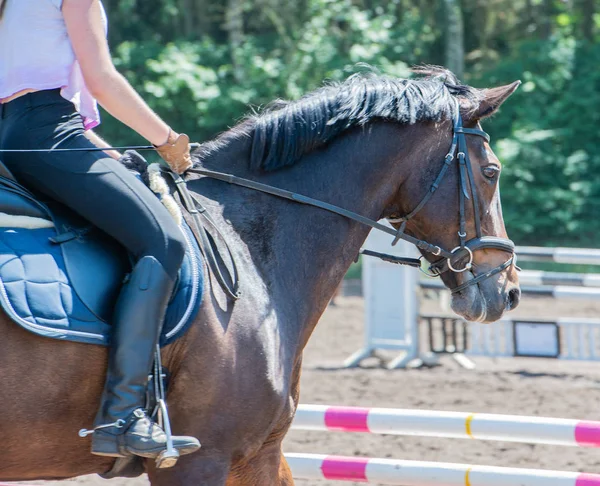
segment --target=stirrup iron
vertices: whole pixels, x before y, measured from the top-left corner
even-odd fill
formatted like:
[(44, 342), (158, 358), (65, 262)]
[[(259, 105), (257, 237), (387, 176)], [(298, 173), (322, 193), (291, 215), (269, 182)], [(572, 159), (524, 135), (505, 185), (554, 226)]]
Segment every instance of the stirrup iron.
[(166, 397), (164, 384), (164, 380), (166, 376), (162, 371), (162, 365), (160, 349), (160, 345), (156, 345), (155, 360), (153, 369), (154, 379), (154, 390), (156, 402), (156, 407), (151, 419), (156, 417), (156, 421), (166, 434), (166, 449), (159, 454), (155, 460), (156, 467), (160, 469), (165, 468), (169, 468), (175, 466), (180, 456), (179, 451), (174, 447), (173, 443), (171, 426), (166, 401)]

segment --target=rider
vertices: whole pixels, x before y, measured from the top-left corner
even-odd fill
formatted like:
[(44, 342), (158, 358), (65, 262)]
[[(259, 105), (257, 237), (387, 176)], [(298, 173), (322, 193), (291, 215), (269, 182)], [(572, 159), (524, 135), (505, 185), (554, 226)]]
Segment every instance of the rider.
[[(156, 458), (166, 447), (166, 433), (147, 416), (144, 406), (147, 383), (167, 304), (185, 252), (184, 235), (172, 217), (150, 190), (117, 161), (118, 151), (5, 153), (1, 159), (22, 183), (68, 206), (123, 244), (136, 259), (127, 283), (123, 285), (115, 310), (107, 375), (100, 408), (95, 419), (92, 454), (117, 457), (132, 455)], [(0, 0), (0, 149), (88, 148), (109, 146), (89, 129), (99, 124), (98, 102), (111, 114), (152, 143), (175, 172), (182, 173), (191, 166), (188, 136), (175, 132), (151, 110), (113, 65), (106, 39), (106, 16), (100, 0)], [(183, 454), (197, 450), (201, 446), (196, 438), (182, 436), (173, 438), (175, 447)]]

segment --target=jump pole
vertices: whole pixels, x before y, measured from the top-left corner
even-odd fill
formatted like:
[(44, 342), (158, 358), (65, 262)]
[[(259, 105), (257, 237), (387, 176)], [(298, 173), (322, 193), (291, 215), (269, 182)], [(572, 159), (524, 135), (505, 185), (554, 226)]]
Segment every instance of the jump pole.
[[(576, 287), (596, 288), (600, 286), (600, 274), (596, 273), (578, 273), (552, 272), (528, 270), (524, 270), (519, 273), (519, 282), (522, 287), (530, 288), (533, 287), (541, 287), (545, 286), (547, 288), (553, 286)], [(445, 288), (443, 283), (437, 278), (431, 279), (426, 277), (421, 279), (418, 283), (441, 288)]]
[[(594, 299), (600, 298), (600, 288), (596, 287), (589, 287), (569, 285), (557, 285), (553, 286), (545, 285), (520, 285), (522, 294), (528, 294), (557, 299), (566, 298), (571, 298)], [(424, 279), (419, 280), (419, 286), (424, 289), (441, 290), (448, 290), (439, 278), (425, 280)]]
[(317, 405), (299, 405), (291, 429), (302, 430), (360, 432), (379, 434), (421, 436), (500, 441), (596, 448), (600, 447), (600, 422), (553, 418), (509, 415), (400, 409), (344, 407)]
[(550, 262), (570, 264), (600, 265), (600, 249), (581, 248), (549, 247), (537, 247), (519, 246), (515, 249), (519, 259), (526, 261)]
[(600, 475), (556, 471), (479, 466), (460, 464), (351, 457), (289, 453), (285, 456), (295, 478), (312, 479), (321, 479), (408, 486), (600, 486)]

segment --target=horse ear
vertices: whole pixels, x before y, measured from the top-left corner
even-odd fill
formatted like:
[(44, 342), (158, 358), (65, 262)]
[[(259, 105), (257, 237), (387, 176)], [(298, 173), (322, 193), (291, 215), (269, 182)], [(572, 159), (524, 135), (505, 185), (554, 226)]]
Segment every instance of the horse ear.
[(478, 108), (474, 114), (474, 118), (481, 119), (488, 117), (494, 114), (496, 111), (508, 97), (514, 93), (521, 83), (521, 81), (516, 81), (511, 84), (499, 87), (481, 90), (483, 97)]

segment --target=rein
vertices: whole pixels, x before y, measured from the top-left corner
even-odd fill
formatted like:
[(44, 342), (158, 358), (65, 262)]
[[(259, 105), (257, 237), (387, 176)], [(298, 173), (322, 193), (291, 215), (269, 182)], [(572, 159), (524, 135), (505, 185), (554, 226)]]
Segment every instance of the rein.
[[(387, 219), (392, 223), (400, 223), (399, 229), (392, 229), (357, 213), (338, 206), (287, 190), (271, 186), (230, 174), (199, 168), (191, 168), (187, 172), (196, 174), (296, 202), (325, 210), (339, 215), (393, 236), (392, 246), (401, 239), (413, 244), (423, 251), (442, 258), (431, 264), (429, 268), (430, 276), (438, 276), (445, 272), (463, 273), (473, 268), (474, 252), (485, 249), (494, 249), (507, 252), (511, 255), (505, 262), (482, 274), (473, 276), (473, 278), (451, 289), (451, 293), (457, 293), (505, 270), (515, 263), (515, 245), (510, 239), (490, 236), (482, 236), (479, 203), (465, 137), (466, 134), (482, 137), (489, 142), (491, 137), (482, 130), (463, 127), (459, 110), (457, 105), (457, 115), (453, 121), (453, 137), (451, 146), (440, 172), (427, 193), (413, 211), (403, 217)], [(459, 228), (458, 235), (459, 245), (450, 251), (405, 233), (406, 224), (412, 218), (427, 204), (439, 186), (454, 161), (458, 161), (459, 185)], [(420, 268), (420, 259), (399, 258), (362, 249), (361, 254), (377, 257), (393, 263), (404, 264)], [(467, 200), (471, 200), (473, 206), (476, 237), (467, 241), (465, 208)], [(455, 266), (464, 256), (469, 258), (461, 269)], [(184, 183), (178, 183), (177, 187), (179, 191), (188, 191)]]
[[(217, 225), (200, 202), (188, 188), (184, 178), (164, 166), (163, 172), (167, 173), (173, 181), (181, 203), (190, 217), (188, 221), (198, 238), (201, 250), (218, 282), (222, 288), (232, 299), (237, 300), (241, 295), (239, 288), (239, 272), (234, 258), (225, 239), (220, 232)], [(227, 174), (201, 169), (190, 169), (186, 172), (194, 173), (291, 200), (300, 203), (318, 207), (330, 211), (371, 226), (396, 236), (396, 231), (362, 216), (339, 207), (288, 191)], [(222, 273), (206, 229), (200, 220), (201, 215), (213, 228), (224, 242), (232, 267), (232, 272), (227, 268), (229, 275), (229, 281), (226, 280)], [(412, 258), (400, 257), (362, 249), (358, 253), (367, 256), (375, 257), (390, 263), (412, 266), (417, 268), (421, 268), (421, 260)], [(418, 242), (422, 241), (414, 239)]]
[[(239, 272), (233, 255), (225, 239), (221, 233), (217, 225), (206, 210), (197, 199), (188, 190), (185, 180), (178, 174), (165, 167), (164, 172), (168, 173), (174, 182), (175, 186), (180, 198), (181, 205), (185, 208), (191, 219), (187, 222), (195, 231), (200, 248), (207, 261), (210, 268), (222, 289), (234, 300), (238, 300), (241, 295), (239, 288)], [(233, 268), (232, 272), (227, 268), (231, 283), (227, 282), (222, 273), (219, 264), (217, 260), (217, 256), (213, 250), (213, 245), (205, 228), (200, 219), (201, 214), (213, 228), (224, 242)]]
[(434, 253), (438, 251), (445, 257), (452, 257), (451, 253), (446, 252), (437, 246), (405, 234), (401, 231), (393, 229), (381, 224), (376, 221), (349, 210), (303, 195), (250, 180), (229, 174), (204, 169), (194, 168), (190, 168), (187, 172), (201, 175), (226, 182), (230, 184), (236, 185), (272, 195), (299, 203), (319, 208), (345, 217), (389, 234), (395, 236), (392, 245), (397, 243), (400, 238), (411, 243), (427, 252)]

